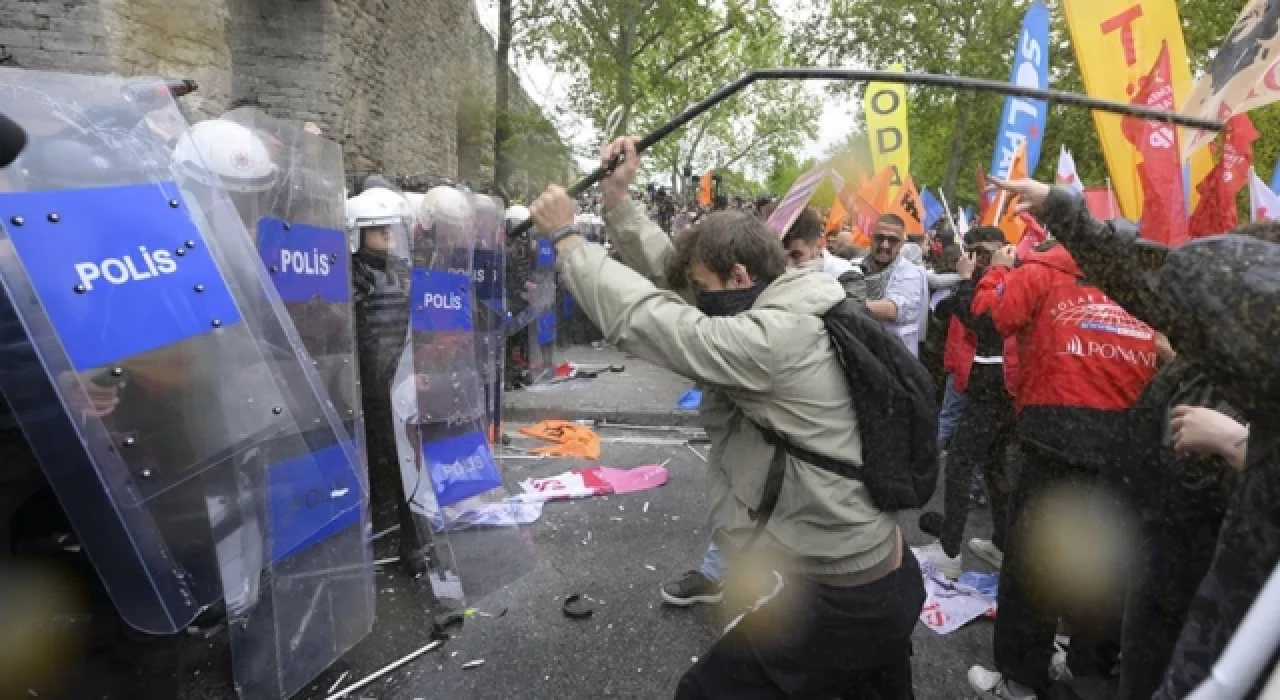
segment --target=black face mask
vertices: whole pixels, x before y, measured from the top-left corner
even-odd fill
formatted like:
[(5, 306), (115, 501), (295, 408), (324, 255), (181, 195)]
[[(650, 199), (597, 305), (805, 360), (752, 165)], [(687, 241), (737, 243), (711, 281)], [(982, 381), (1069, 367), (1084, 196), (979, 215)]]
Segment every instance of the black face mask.
[(705, 314), (711, 317), (736, 315), (750, 309), (766, 286), (761, 284), (757, 284), (747, 288), (715, 291), (699, 291), (696, 295), (696, 307)]

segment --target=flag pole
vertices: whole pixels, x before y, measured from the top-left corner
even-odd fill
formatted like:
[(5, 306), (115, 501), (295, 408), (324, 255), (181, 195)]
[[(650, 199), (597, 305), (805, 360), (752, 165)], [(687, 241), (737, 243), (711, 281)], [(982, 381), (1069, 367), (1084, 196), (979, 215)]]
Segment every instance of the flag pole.
[(960, 234), (958, 230), (957, 223), (951, 213), (944, 191), (940, 187), (938, 193), (944, 208), (948, 221), (951, 225), (951, 228), (954, 235), (959, 236)]
[(1116, 218), (1115, 205), (1115, 197), (1112, 185), (1112, 181), (1110, 177), (1106, 178), (1108, 194), (1108, 208), (1111, 220)]

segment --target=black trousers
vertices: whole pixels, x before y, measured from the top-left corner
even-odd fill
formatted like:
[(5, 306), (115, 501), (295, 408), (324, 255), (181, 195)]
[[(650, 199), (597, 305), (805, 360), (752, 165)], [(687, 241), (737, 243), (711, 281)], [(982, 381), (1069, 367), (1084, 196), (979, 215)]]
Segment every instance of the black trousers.
[(939, 538), (944, 551), (951, 557), (960, 555), (965, 528), (971, 505), (971, 484), (974, 468), (982, 466), (992, 511), (993, 529), (993, 543), (1003, 551), (1006, 544), (1008, 510), (1012, 489), (1012, 480), (1009, 475), (1006, 453), (1016, 434), (1015, 417), (1011, 400), (1004, 387), (1003, 365), (974, 365), (966, 394), (969, 399), (952, 438), (947, 460), (944, 515)]
[(998, 594), (998, 613), (993, 638), (996, 667), (1000, 673), (1043, 694), (1050, 687), (1049, 666), (1054, 649), (1053, 642), (1060, 617), (1068, 621), (1072, 633), (1067, 664), (1077, 677), (1097, 676), (1109, 672), (1119, 647), (1120, 630), (1119, 616), (1079, 618), (1048, 600), (1035, 582), (1045, 580), (1050, 574), (1036, 569), (1035, 558), (1028, 556), (1030, 544), (1027, 537), (1032, 518), (1028, 516), (1028, 504), (1057, 486), (1075, 486), (1092, 489), (1096, 476), (1093, 471), (1073, 464), (1026, 441), (1020, 444), (1020, 466), (1017, 483), (1010, 506), (1010, 527)]
[(757, 610), (749, 613), (681, 678), (675, 696), (677, 700), (721, 699), (728, 700), (912, 700), (911, 635), (926, 597), (919, 566), (909, 548), (904, 548), (902, 564), (898, 570), (873, 583), (856, 587), (836, 587), (820, 585), (799, 577), (788, 578), (782, 592)]

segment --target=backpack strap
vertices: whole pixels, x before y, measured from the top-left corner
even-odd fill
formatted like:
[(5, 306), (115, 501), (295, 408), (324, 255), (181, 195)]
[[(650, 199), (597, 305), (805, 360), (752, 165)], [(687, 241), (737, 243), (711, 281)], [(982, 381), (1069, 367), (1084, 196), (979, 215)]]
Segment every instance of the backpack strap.
[(854, 478), (858, 467), (796, 446), (780, 434), (760, 425), (742, 413), (742, 417), (751, 422), (773, 448), (774, 451), (762, 491), (761, 501), (755, 509), (750, 509), (748, 513), (755, 523), (754, 530), (742, 547), (743, 550), (749, 549), (763, 533), (776, 508), (785, 476), (787, 454), (807, 463), (843, 476)]
[(786, 451), (779, 445), (771, 442), (774, 447), (773, 455), (762, 491), (761, 501), (755, 509), (749, 509), (748, 514), (755, 523), (753, 531), (741, 548), (745, 551), (751, 548), (763, 533), (776, 508), (785, 476), (786, 462)]

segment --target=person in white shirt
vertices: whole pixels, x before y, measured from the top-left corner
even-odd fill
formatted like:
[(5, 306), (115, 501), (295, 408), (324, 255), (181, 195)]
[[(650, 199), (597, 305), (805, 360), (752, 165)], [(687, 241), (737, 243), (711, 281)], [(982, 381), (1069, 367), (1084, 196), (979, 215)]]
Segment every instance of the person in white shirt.
[(869, 286), (872, 290), (866, 303), (871, 313), (899, 336), (913, 355), (918, 355), (922, 321), (927, 308), (928, 282), (925, 269), (900, 255), (905, 239), (905, 224), (901, 218), (892, 214), (885, 214), (877, 220), (872, 238), (872, 250), (862, 263), (869, 280), (882, 277), (883, 285), (874, 280)]
[(807, 267), (824, 272), (841, 283), (847, 295), (861, 303), (866, 299), (866, 288), (860, 269), (852, 262), (832, 254), (827, 248), (824, 219), (815, 209), (807, 208), (801, 212), (783, 237), (782, 243), (787, 252), (789, 264), (794, 267)]

